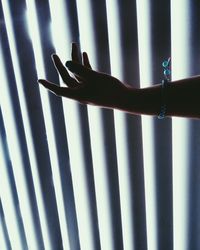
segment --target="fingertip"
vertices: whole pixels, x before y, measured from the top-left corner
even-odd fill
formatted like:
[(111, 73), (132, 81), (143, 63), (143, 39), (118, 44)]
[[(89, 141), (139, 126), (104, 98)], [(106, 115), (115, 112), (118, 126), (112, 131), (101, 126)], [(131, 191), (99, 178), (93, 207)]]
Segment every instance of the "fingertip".
[(86, 52), (83, 52), (82, 54), (83, 58), (83, 62), (84, 64), (88, 61), (88, 57)]
[(55, 61), (57, 59), (59, 59), (58, 55), (54, 53), (51, 55), (52, 60)]
[(74, 42), (72, 42), (71, 45), (72, 48), (76, 47), (78, 45)]
[(90, 69), (91, 69), (90, 61), (89, 60), (87, 52), (83, 52), (83, 62), (84, 66), (85, 66)]
[(89, 62), (89, 60), (87, 52), (83, 52), (83, 59), (85, 59), (85, 61)]
[(43, 79), (39, 79), (36, 81), (40, 84), (45, 85), (46, 81)]

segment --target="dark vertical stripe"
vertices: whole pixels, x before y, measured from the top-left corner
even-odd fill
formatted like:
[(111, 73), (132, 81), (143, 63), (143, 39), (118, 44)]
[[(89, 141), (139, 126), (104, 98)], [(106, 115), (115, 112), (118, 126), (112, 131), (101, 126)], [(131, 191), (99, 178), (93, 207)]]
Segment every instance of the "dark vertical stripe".
[[(189, 153), (188, 165), (189, 175), (189, 189), (188, 212), (188, 242), (187, 249), (191, 249), (196, 250), (200, 249), (200, 239), (199, 235), (200, 229), (200, 176), (200, 124), (198, 120), (190, 120), (189, 129), (189, 143), (188, 147)], [(190, 13), (189, 22), (190, 22), (189, 26), (188, 35), (190, 38), (190, 48), (189, 67), (190, 75), (199, 75), (200, 73), (200, 38), (200, 1), (195, 0), (189, 2), (189, 15)], [(185, 100), (188, 102), (191, 100)]]
[[(154, 123), (154, 127), (155, 157), (156, 179), (157, 213), (157, 223), (158, 249), (168, 250), (173, 248), (173, 227), (172, 182), (172, 123), (170, 118), (162, 120), (158, 120), (155, 116)], [(151, 15), (151, 42), (152, 64), (152, 77), (153, 83), (160, 83), (163, 78), (163, 73), (162, 62), (166, 59), (171, 56), (171, 34), (170, 11), (170, 1), (164, 1), (153, 0), (151, 3), (151, 7), (150, 11)]]
[[(12, 250), (11, 247), (10, 241), (7, 228), (6, 225), (4, 214), (2, 206), (2, 203), (0, 199), (0, 223), (2, 226), (4, 237), (5, 243), (7, 247), (8, 250)], [(1, 137), (0, 139), (1, 141)]]

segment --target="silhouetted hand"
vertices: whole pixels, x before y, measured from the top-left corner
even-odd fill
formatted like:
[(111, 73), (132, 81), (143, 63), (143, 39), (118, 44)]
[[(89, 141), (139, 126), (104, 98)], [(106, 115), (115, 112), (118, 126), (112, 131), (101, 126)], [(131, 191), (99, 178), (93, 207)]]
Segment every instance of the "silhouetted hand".
[[(77, 46), (74, 42), (72, 45), (72, 61), (66, 61), (66, 67), (64, 66), (57, 55), (52, 55), (53, 62), (64, 83), (65, 83), (67, 87), (61, 87), (49, 81), (42, 79), (38, 80), (42, 85), (55, 94), (59, 96), (66, 97), (77, 101), (84, 104), (89, 104), (112, 108), (116, 107), (116, 106), (120, 108), (121, 102), (123, 103), (128, 89), (129, 87), (125, 85), (117, 79), (107, 74), (102, 73), (92, 70), (90, 64), (87, 53), (83, 52), (81, 60), (81, 57)], [(68, 70), (74, 74), (71, 77)], [(83, 59), (83, 66), (81, 61)]]

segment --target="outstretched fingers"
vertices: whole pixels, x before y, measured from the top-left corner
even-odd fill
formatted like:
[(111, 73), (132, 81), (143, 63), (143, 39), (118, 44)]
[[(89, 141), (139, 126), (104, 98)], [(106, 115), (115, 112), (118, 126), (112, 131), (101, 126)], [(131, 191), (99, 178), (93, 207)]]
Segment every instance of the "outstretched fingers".
[(67, 61), (66, 63), (66, 67), (73, 73), (79, 76), (79, 77), (87, 82), (87, 80), (89, 80), (94, 77), (97, 72), (94, 71), (89, 68), (86, 67), (80, 64), (73, 61)]
[(49, 81), (43, 79), (39, 79), (38, 82), (39, 83), (41, 84), (46, 88), (56, 95), (59, 96), (67, 97), (71, 99), (78, 100), (79, 95), (78, 97), (79, 92), (78, 89), (73, 88), (75, 89), (73, 89), (64, 87), (61, 87)]

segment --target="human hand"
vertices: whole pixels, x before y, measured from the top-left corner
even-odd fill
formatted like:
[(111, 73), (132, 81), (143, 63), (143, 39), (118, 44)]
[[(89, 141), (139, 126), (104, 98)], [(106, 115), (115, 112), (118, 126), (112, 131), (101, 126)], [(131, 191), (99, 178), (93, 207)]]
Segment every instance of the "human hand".
[[(63, 81), (67, 87), (61, 87), (47, 80), (42, 79), (38, 80), (39, 83), (55, 94), (59, 96), (66, 97), (77, 101), (84, 104), (89, 104), (96, 105), (101, 107), (114, 108), (121, 108), (121, 104), (123, 106), (124, 99), (128, 89), (128, 86), (125, 85), (117, 79), (107, 74), (102, 73), (92, 70), (90, 64), (87, 53), (83, 52), (82, 56), (83, 64), (81, 62), (81, 56), (79, 56), (78, 46), (74, 42), (72, 45), (72, 61), (66, 61), (66, 67), (64, 66), (57, 55), (53, 55), (52, 57), (55, 67), (60, 75)], [(68, 70), (74, 74), (71, 77)]]

